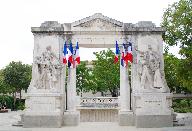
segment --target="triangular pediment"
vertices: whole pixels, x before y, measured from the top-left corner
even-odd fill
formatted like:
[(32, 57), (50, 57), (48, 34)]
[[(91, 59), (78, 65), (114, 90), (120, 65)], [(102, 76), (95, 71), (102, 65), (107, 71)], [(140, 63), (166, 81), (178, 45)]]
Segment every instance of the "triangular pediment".
[(86, 27), (84, 28), (89, 27), (87, 28), (91, 27), (95, 27), (102, 28), (107, 27), (105, 28), (112, 27), (121, 27), (119, 28), (123, 27), (123, 23), (114, 19), (108, 18), (110, 17), (105, 16), (100, 13), (97, 13), (89, 17), (87, 17), (78, 21), (76, 21), (72, 23), (72, 27)]

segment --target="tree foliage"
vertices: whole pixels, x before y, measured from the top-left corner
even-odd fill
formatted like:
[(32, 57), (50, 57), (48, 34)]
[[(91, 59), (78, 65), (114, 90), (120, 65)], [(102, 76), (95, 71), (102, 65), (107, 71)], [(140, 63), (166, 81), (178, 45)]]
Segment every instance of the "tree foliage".
[(31, 66), (29, 65), (23, 64), (20, 62), (11, 62), (8, 66), (7, 65), (3, 71), (3, 74), (5, 83), (6, 83), (11, 87), (12, 87), (13, 92), (14, 91), (19, 91), (23, 89), (26, 90), (28, 87), (31, 80)]
[(118, 89), (120, 85), (119, 64), (114, 64), (114, 55), (115, 55), (113, 51), (108, 49), (107, 51), (103, 50), (104, 51), (94, 53), (96, 56), (96, 62), (95, 60), (93, 66), (93, 70), (91, 74), (92, 81), (90, 83), (91, 88), (92, 86), (92, 90), (94, 90), (102, 92), (110, 91), (112, 96), (118, 96)]
[(4, 79), (3, 70), (0, 70), (0, 92), (2, 95), (6, 95), (7, 93), (11, 93), (12, 92), (12, 88), (9, 86), (10, 85), (6, 83)]
[(177, 68), (179, 76), (179, 81), (181, 82), (181, 86), (182, 86), (189, 89), (190, 90), (192, 90), (192, 1), (190, 0), (179, 0), (181, 1), (175, 3), (168, 8), (164, 13), (163, 18), (162, 27), (164, 27), (166, 31), (163, 37), (166, 43), (170, 45), (170, 46), (174, 45), (178, 45), (180, 46), (180, 50), (179, 52), (182, 57), (182, 58), (179, 63)]
[[(21, 91), (22, 89), (26, 90), (28, 87), (31, 80), (31, 73), (32, 67), (29, 65), (22, 64), (21, 62), (12, 62), (4, 68), (5, 69), (0, 70), (0, 85), (1, 101), (6, 101), (9, 105), (12, 104), (11, 108), (14, 109), (18, 108), (18, 102), (16, 100), (16, 92), (19, 92), (20, 94), (20, 99), (21, 99)], [(13, 102), (11, 102), (7, 95), (9, 95), (12, 94), (13, 96)], [(20, 101), (19, 99), (19, 103), (21, 106), (21, 100)], [(23, 103), (22, 105), (24, 105)]]
[(86, 62), (85, 61), (81, 61), (80, 65), (77, 66), (76, 75), (77, 73), (76, 77), (77, 81), (77, 90), (78, 94), (80, 92), (82, 92), (80, 93), (85, 92), (90, 90), (88, 85), (89, 77), (89, 70), (86, 66)]
[(170, 88), (171, 92), (181, 93), (182, 91), (187, 92), (189, 92), (189, 90), (187, 90), (187, 89), (183, 87), (181, 78), (180, 77), (179, 67), (182, 62), (182, 60), (176, 57), (172, 54), (169, 54), (167, 51), (164, 55), (165, 68), (164, 66), (166, 80), (169, 88)]

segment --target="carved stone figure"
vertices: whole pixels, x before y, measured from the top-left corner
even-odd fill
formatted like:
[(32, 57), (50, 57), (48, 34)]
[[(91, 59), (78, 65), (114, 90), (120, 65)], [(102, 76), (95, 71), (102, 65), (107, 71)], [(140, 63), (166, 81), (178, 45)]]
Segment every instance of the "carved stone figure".
[(37, 87), (39, 89), (51, 89), (55, 88), (55, 84), (56, 84), (58, 80), (58, 76), (61, 68), (62, 68), (62, 65), (59, 60), (53, 52), (52, 54), (51, 48), (49, 45), (47, 48), (46, 46), (46, 51), (42, 53), (42, 55), (35, 58), (34, 64), (36, 64), (38, 71), (37, 77), (35, 83), (35, 87)]
[(157, 90), (161, 91), (163, 90), (158, 90), (164, 88), (162, 77), (160, 70), (160, 59), (158, 53), (153, 51), (152, 50), (151, 46), (149, 44), (148, 49), (148, 51), (144, 52), (138, 51), (136, 47), (136, 50), (139, 54), (141, 59), (140, 62), (139, 60), (141, 68), (139, 72), (140, 76), (141, 88), (146, 89), (159, 91)]

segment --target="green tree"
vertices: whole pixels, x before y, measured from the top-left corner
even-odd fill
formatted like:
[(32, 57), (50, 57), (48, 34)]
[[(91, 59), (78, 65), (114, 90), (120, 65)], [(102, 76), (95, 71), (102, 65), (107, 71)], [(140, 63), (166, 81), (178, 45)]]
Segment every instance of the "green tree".
[(8, 93), (8, 91), (6, 89), (6, 83), (4, 82), (3, 71), (4, 70), (0, 70), (0, 94), (4, 95)]
[(14, 100), (14, 106), (15, 108), (16, 96), (16, 92), (19, 92), (20, 94), (20, 100), (21, 98), (21, 91), (22, 89), (26, 90), (28, 88), (31, 78), (31, 66), (29, 65), (23, 64), (20, 62), (11, 62), (8, 66), (7, 65), (3, 71), (4, 81), (11, 92), (12, 92)]
[(181, 81), (181, 85), (184, 87), (190, 89), (188, 90), (192, 90), (192, 1), (190, 0), (181, 0), (178, 2), (176, 2), (172, 5), (164, 12), (163, 18), (162, 27), (164, 27), (166, 31), (164, 35), (163, 36), (164, 41), (171, 46), (174, 45), (178, 45), (180, 46), (180, 50), (179, 52), (182, 57), (181, 61), (178, 66), (179, 80)]
[(7, 107), (11, 109), (12, 109), (13, 102), (12, 99), (13, 101), (12, 97), (8, 96), (8, 93), (9, 95), (12, 91), (8, 84), (5, 83), (3, 74), (3, 70), (0, 70), (0, 103), (3, 104), (1, 103), (6, 103)]
[(80, 65), (77, 66), (77, 72), (76, 70), (77, 77), (76, 75), (77, 85), (77, 92), (80, 93), (85, 92), (90, 90), (88, 85), (89, 75), (89, 70), (86, 66), (86, 62), (85, 61), (81, 61)]
[(187, 90), (183, 87), (182, 86), (181, 79), (180, 81), (178, 69), (180, 64), (181, 60), (173, 55), (174, 54), (169, 54), (167, 51), (164, 55), (164, 59), (165, 65), (164, 69), (165, 71), (165, 76), (168, 86), (169, 87), (171, 92), (181, 93), (181, 91), (183, 91), (187, 92)]
[(90, 77), (92, 78), (89, 84), (92, 89), (93, 90), (103, 92), (110, 91), (111, 95), (114, 97), (118, 96), (118, 89), (120, 85), (119, 64), (114, 64), (114, 55), (115, 55), (113, 51), (109, 49), (107, 51), (103, 50), (104, 51), (94, 53), (96, 56), (96, 61), (94, 61), (93, 66), (93, 70)]
[(9, 85), (5, 82), (3, 73), (3, 69), (1, 70), (0, 71), (0, 92), (3, 96), (4, 95), (8, 94), (12, 92), (12, 90)]

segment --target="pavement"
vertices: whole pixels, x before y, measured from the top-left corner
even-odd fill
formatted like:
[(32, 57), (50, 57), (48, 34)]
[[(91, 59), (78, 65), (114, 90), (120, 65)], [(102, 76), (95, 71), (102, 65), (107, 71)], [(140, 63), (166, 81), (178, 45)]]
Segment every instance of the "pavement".
[(20, 119), (20, 114), (24, 113), (22, 111), (18, 111), (16, 112), (4, 113), (0, 113), (0, 131), (192, 131), (192, 113), (179, 113), (177, 114), (177, 118), (178, 122), (183, 123), (185, 123), (185, 126), (170, 127), (158, 128), (137, 128), (133, 126), (119, 126), (118, 123), (112, 122), (83, 122), (78, 125), (80, 126), (71, 127), (53, 128), (25, 128), (14, 126), (11, 125), (17, 123)]

